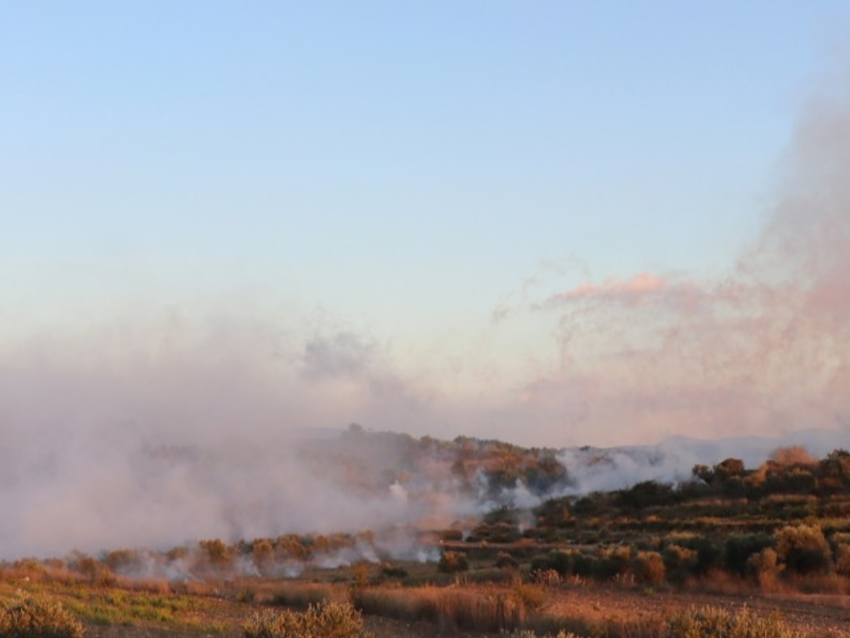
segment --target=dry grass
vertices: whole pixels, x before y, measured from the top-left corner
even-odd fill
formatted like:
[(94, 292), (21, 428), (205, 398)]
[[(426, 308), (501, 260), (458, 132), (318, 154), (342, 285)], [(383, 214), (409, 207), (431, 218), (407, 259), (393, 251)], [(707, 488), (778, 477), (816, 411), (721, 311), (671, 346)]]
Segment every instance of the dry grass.
[(379, 587), (352, 591), (353, 604), (365, 613), (404, 620), (434, 622), (442, 629), (453, 629), (486, 632), (494, 632), (518, 628), (526, 621), (528, 610), (528, 599), (534, 597), (529, 588), (519, 591), (501, 588), (468, 587), (464, 588), (427, 586), (414, 589), (389, 588)]
[(5, 638), (82, 638), (84, 634), (84, 628), (77, 618), (67, 611), (59, 602), (49, 598), (22, 594), (18, 594), (13, 600), (5, 603), (0, 608), (0, 637)]
[(343, 602), (347, 595), (346, 589), (327, 584), (319, 583), (288, 582), (275, 585), (272, 589), (271, 603), (275, 605), (286, 606), (305, 609), (312, 605), (322, 604), (328, 602)]
[(569, 615), (548, 616), (544, 615), (532, 618), (526, 623), (527, 631), (542, 635), (559, 635), (563, 632), (578, 636), (591, 636), (595, 638), (664, 638), (665, 623), (661, 617), (607, 618), (594, 618), (577, 612)]
[(290, 610), (276, 611), (265, 610), (254, 614), (243, 624), (243, 638), (373, 638), (372, 634), (365, 630), (361, 615), (348, 603), (329, 602), (309, 607), (305, 612), (295, 612)]

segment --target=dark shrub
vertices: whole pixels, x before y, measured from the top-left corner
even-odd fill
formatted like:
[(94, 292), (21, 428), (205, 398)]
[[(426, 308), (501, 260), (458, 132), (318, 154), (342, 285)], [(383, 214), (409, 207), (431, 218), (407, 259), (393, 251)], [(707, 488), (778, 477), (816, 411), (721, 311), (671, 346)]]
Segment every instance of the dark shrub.
[(451, 573), (464, 572), (469, 570), (469, 565), (467, 557), (465, 553), (452, 551), (444, 551), (440, 559), (438, 565), (438, 571), (445, 573)]
[(724, 560), (727, 571), (743, 576), (747, 573), (749, 559), (751, 555), (756, 554), (767, 548), (771, 548), (775, 545), (775, 541), (770, 535), (763, 533), (756, 534), (738, 534), (730, 536), (725, 543)]
[(402, 579), (406, 578), (410, 575), (407, 570), (403, 568), (395, 566), (389, 563), (385, 563), (381, 565), (381, 572), (385, 577)]
[(692, 566), (693, 572), (697, 575), (705, 575), (711, 570), (719, 566), (723, 555), (723, 551), (719, 545), (712, 539), (704, 536), (695, 536), (688, 538), (678, 538), (675, 543), (682, 547), (696, 552), (696, 563)]
[(516, 558), (505, 552), (499, 552), (495, 562), (495, 566), (500, 569), (509, 570), (513, 570), (519, 567), (519, 563)]
[(595, 576), (599, 572), (598, 560), (595, 556), (584, 553), (576, 553), (573, 558), (573, 564), (572, 573), (583, 578), (590, 578)]
[(531, 567), (531, 572), (544, 572), (550, 570), (557, 572), (562, 578), (572, 574), (573, 570), (573, 563), (574, 553), (562, 550), (553, 550), (543, 556), (536, 557), (532, 560)]
[(635, 485), (631, 488), (626, 490), (622, 490), (617, 493), (617, 504), (621, 507), (628, 509), (640, 509), (652, 506), (661, 506), (670, 504), (675, 501), (675, 494), (672, 486), (654, 481), (645, 481)]
[(662, 555), (666, 569), (671, 578), (677, 580), (682, 580), (695, 573), (698, 562), (698, 551), (676, 544), (670, 544), (663, 550)]
[(819, 526), (800, 525), (791, 527), (786, 527), (776, 532), (776, 550), (779, 557), (786, 565), (787, 570), (800, 574), (823, 573), (828, 572), (832, 566), (831, 555), (831, 550)]

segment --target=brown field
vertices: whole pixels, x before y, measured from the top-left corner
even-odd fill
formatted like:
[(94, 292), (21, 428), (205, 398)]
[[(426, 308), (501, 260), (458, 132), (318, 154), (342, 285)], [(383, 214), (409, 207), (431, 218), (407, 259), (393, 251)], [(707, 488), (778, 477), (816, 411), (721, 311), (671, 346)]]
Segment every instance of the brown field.
[[(616, 638), (651, 638), (660, 620), (677, 611), (707, 606), (735, 610), (747, 609), (756, 615), (780, 616), (783, 622), (809, 637), (850, 636), (850, 597), (845, 595), (805, 594), (798, 591), (761, 592), (741, 582), (717, 578), (711, 582), (690, 583), (677, 588), (664, 585), (655, 588), (636, 584), (604, 584), (575, 580), (532, 583), (515, 574), (508, 583), (471, 584), (476, 568), (447, 583), (406, 587), (394, 582), (351, 586), (363, 573), (363, 566), (312, 573), (322, 581), (257, 579), (177, 585), (159, 581), (137, 582), (120, 580), (105, 586), (71, 578), (38, 579), (6, 573), (0, 586), (0, 598), (8, 599), (20, 590), (56, 599), (84, 622), (89, 638), (184, 636), (240, 636), (242, 623), (256, 610), (279, 605), (284, 599), (297, 608), (322, 599), (351, 600), (364, 609), (365, 626), (379, 638), (424, 638), (428, 636), (498, 636), (500, 628), (531, 628), (540, 634), (565, 628), (581, 636)], [(409, 564), (410, 572), (434, 573), (434, 565)]]

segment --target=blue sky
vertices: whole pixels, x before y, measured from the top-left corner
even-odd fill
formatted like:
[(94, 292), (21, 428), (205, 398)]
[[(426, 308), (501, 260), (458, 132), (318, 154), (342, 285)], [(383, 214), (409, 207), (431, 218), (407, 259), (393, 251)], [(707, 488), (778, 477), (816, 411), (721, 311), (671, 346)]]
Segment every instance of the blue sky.
[[(284, 372), (268, 363), (242, 363), (275, 388), (294, 383), (319, 404), (338, 401), (339, 411), (313, 410), (306, 398), (297, 411), (301, 424), (331, 426), (354, 420), (416, 432), (493, 434), (516, 439), (526, 422), (540, 425), (532, 442), (607, 442), (621, 437), (602, 409), (592, 420), (558, 408), (522, 412), (522, 398), (544, 378), (565, 395), (582, 395), (582, 384), (563, 370), (566, 357), (604, 376), (605, 365), (587, 331), (576, 336), (579, 352), (565, 356), (559, 318), (533, 310), (564, 291), (630, 279), (641, 272), (702, 281), (726, 278), (767, 221), (801, 112), (828, 74), (841, 66), (841, 36), (850, 25), (847, 2), (628, 2), (312, 3), (158, 2), (0, 3), (0, 220), (0, 341), (8, 360), (72, 371), (109, 358), (113, 374), (141, 351), (156, 368), (165, 340), (203, 371), (224, 329), (237, 359), (243, 347), (288, 362)], [(629, 441), (681, 431), (668, 413), (663, 429), (630, 431)], [(314, 374), (316, 352), (327, 358), (329, 382)], [(400, 402), (422, 412), (416, 417), (392, 407)], [(606, 331), (625, 335), (628, 317)], [(568, 437), (560, 427), (585, 422)], [(110, 413), (129, 414), (134, 408), (116, 405)]]

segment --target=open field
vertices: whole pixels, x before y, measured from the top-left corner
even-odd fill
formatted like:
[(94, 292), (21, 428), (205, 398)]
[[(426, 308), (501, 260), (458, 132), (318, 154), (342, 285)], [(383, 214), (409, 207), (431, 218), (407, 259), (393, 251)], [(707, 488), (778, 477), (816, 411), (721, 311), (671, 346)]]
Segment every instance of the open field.
[[(805, 637), (850, 636), (850, 597), (842, 595), (806, 594), (791, 591), (765, 594), (736, 582), (693, 583), (683, 588), (641, 586), (633, 584), (601, 584), (577, 579), (536, 584), (517, 576), (505, 583), (471, 584), (479, 568), (447, 584), (430, 566), (398, 564), (414, 573), (432, 570), (434, 584), (404, 587), (396, 583), (353, 585), (363, 574), (362, 566), (326, 570), (318, 581), (257, 578), (225, 582), (170, 585), (165, 582), (118, 582), (98, 585), (71, 578), (36, 580), (26, 577), (5, 575), (0, 586), (0, 598), (7, 601), (22, 591), (56, 600), (85, 624), (87, 636), (95, 638), (181, 636), (240, 636), (245, 621), (258, 609), (280, 609), (285, 601), (295, 609), (320, 600), (353, 601), (365, 610), (365, 626), (378, 638), (424, 638), (428, 636), (496, 636), (501, 629), (530, 628), (542, 633), (566, 628), (581, 636), (603, 636), (612, 638), (653, 637), (660, 621), (678, 612), (709, 606), (734, 611), (748, 610), (758, 616), (778, 618)], [(500, 611), (494, 613), (493, 601), (498, 601)]]

